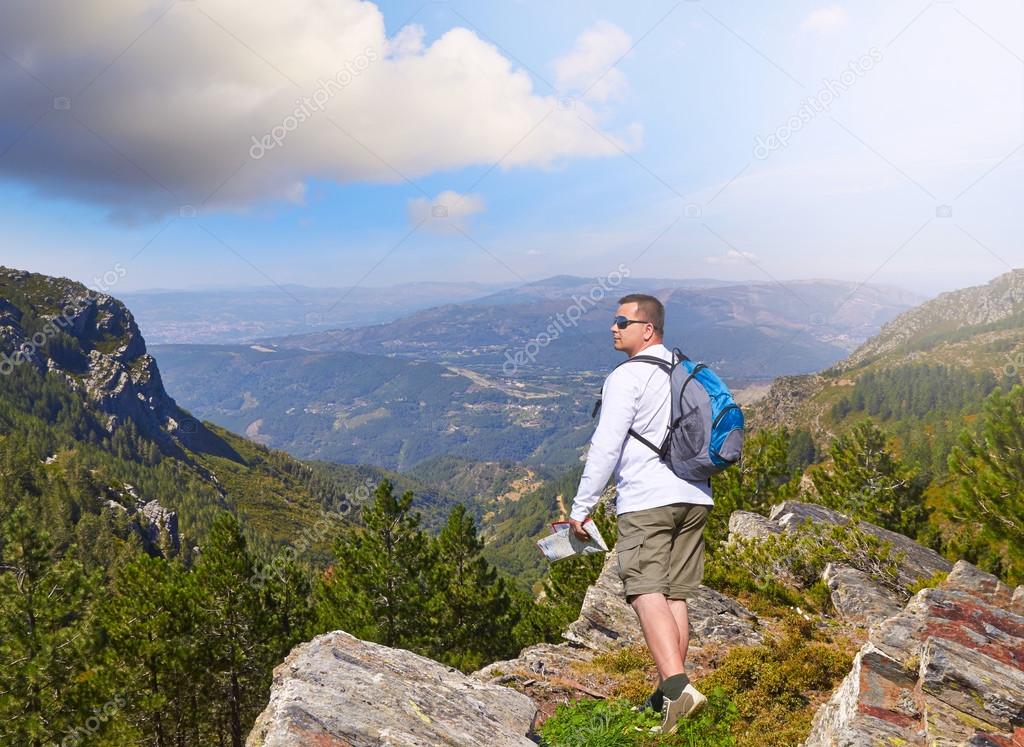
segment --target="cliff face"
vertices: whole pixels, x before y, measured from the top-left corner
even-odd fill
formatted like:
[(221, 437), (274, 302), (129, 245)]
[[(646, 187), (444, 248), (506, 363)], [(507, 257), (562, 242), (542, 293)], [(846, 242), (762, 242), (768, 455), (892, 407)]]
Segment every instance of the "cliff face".
[(69, 280), (0, 267), (0, 374), (9, 375), (22, 366), (59, 375), (92, 406), (108, 433), (131, 421), (144, 434), (156, 440), (164, 451), (180, 456), (182, 447), (236, 459), (234, 451), (178, 406), (165, 390), (155, 359), (147, 353), (145, 341), (130, 311), (116, 299)]

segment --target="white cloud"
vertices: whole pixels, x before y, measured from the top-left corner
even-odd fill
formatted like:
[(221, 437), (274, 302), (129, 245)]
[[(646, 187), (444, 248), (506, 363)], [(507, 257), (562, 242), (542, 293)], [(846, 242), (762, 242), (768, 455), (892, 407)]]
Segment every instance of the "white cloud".
[(582, 32), (577, 38), (571, 52), (555, 61), (556, 84), (561, 91), (584, 93), (586, 98), (602, 102), (621, 94), (626, 85), (625, 75), (616, 67), (611, 67), (631, 48), (632, 38), (624, 31), (610, 22), (600, 21)]
[(423, 222), (423, 227), (436, 231), (443, 232), (465, 227), (467, 217), (483, 212), (485, 208), (483, 198), (476, 194), (463, 194), (448, 190), (440, 193), (432, 200), (417, 198), (409, 201), (408, 207), (409, 219), (415, 226)]
[(846, 25), (849, 19), (848, 15), (844, 8), (839, 5), (830, 6), (813, 10), (801, 23), (801, 30), (806, 31), (833, 31)]
[(720, 265), (729, 265), (731, 266), (745, 264), (756, 258), (756, 254), (732, 249), (728, 249), (723, 255), (709, 256), (705, 258), (708, 263)]
[[(265, 200), (301, 200), (311, 178), (341, 182), (395, 182), (473, 165), (550, 168), (569, 159), (614, 156), (632, 145), (607, 132), (610, 142), (581, 121), (598, 119), (582, 100), (569, 110), (559, 109), (556, 96), (535, 93), (531, 77), (470, 30), (454, 27), (426, 46), (422, 27), (408, 26), (388, 39), (381, 11), (373, 3), (356, 0), (297, 0), (263, 6), (258, 13), (241, 0), (209, 0), (158, 7), (152, 0), (121, 0), (86, 5), (73, 0), (43, 4), (19, 3), (7, 9), (0, 31), (0, 47), (19, 63), (0, 65), (0, 131), (25, 134), (0, 161), (0, 176), (30, 184), (43, 194), (108, 205), (114, 218), (135, 221), (177, 212), (181, 204), (241, 210)], [(582, 75), (586, 50), (602, 60), (594, 45), (614, 34), (602, 26), (564, 69)], [(70, 107), (54, 104), (55, 96), (70, 97)], [(275, 132), (270, 149), (257, 145)]]
[(423, 53), (425, 30), (420, 24), (410, 24), (400, 29), (388, 42), (388, 50), (392, 56), (397, 57), (419, 54)]

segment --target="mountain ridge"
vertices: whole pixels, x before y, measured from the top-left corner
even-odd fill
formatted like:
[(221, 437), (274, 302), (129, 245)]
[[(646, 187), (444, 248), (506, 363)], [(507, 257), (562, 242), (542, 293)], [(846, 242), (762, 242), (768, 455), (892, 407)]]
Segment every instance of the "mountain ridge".
[(1024, 318), (1024, 269), (1016, 269), (998, 276), (987, 283), (944, 293), (895, 317), (847, 357), (830, 368), (818, 373), (780, 377), (773, 382), (767, 394), (750, 407), (753, 426), (786, 426), (792, 428), (808, 428), (821, 438), (835, 435), (825, 411), (866, 372), (932, 363), (979, 372), (991, 372), (995, 377), (1012, 372), (1011, 380), (1024, 372)]

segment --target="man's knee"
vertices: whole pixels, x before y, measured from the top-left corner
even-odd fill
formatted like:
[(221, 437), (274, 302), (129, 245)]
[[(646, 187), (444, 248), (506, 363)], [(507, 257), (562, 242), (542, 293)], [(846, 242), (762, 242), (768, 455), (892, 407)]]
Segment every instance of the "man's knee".
[(641, 609), (649, 606), (652, 599), (656, 598), (660, 602), (666, 599), (666, 594), (659, 592), (644, 592), (642, 593), (630, 594), (626, 596), (626, 602), (639, 614)]

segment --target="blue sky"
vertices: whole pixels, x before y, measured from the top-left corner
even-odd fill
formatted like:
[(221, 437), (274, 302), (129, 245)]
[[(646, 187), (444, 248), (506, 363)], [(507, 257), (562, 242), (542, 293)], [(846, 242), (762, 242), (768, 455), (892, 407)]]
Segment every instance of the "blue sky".
[[(199, 4), (123, 0), (96, 4), (86, 22), (75, 3), (55, 15), (17, 4), (0, 32), (0, 92), (8, 103), (0, 123), (0, 263), (92, 282), (118, 264), (126, 270), (112, 292), (150, 288), (299, 283), (324, 286), (383, 285), (414, 280), (529, 281), (555, 274), (604, 275), (623, 261), (634, 275), (769, 280), (824, 277), (895, 284), (927, 295), (984, 281), (1024, 263), (1024, 211), (1019, 210), (1024, 155), (1024, 9), (1019, 2), (712, 2), (378, 2), (300, 0), (259, 10), (236, 0), (209, 0)], [(284, 119), (331, 76), (343, 83), (322, 108), (287, 130)], [(253, 144), (277, 125), (282, 142), (253, 159)]]

